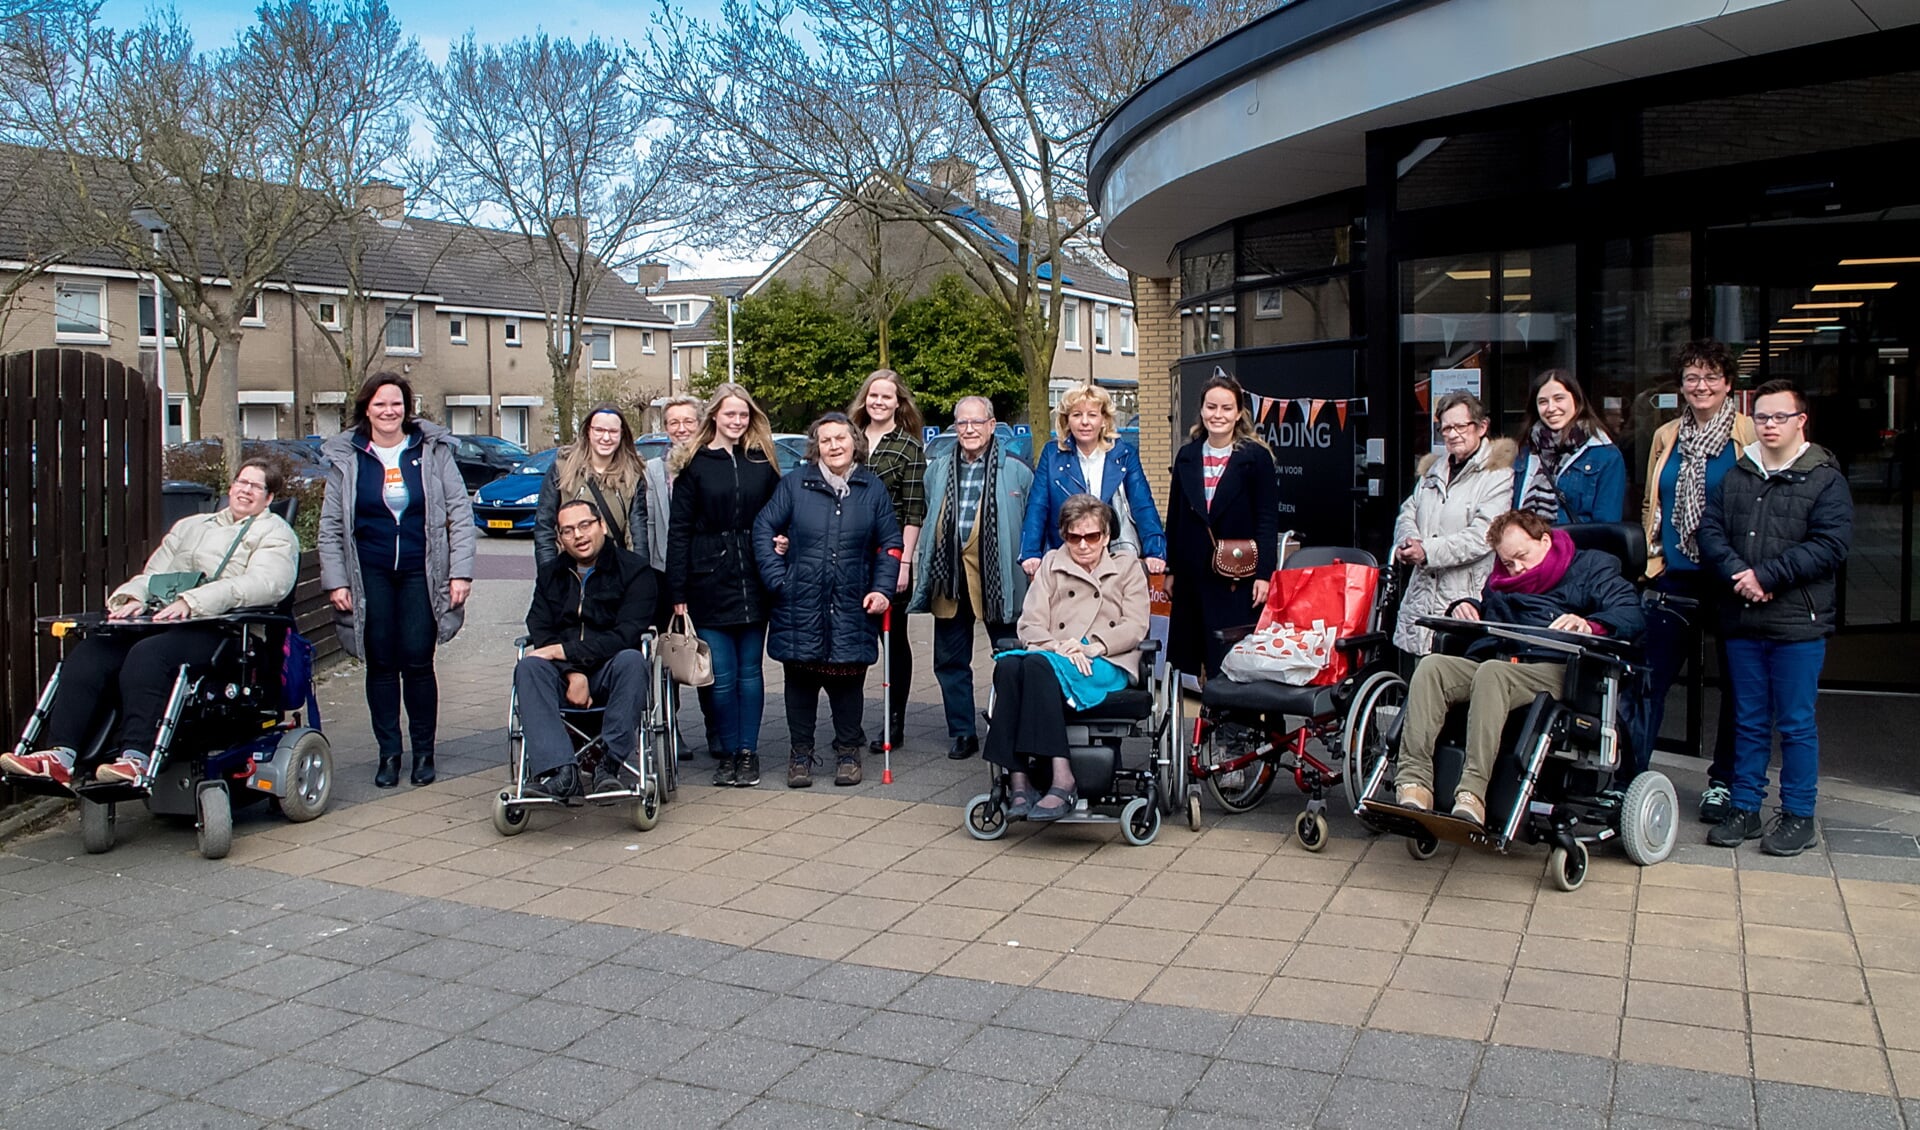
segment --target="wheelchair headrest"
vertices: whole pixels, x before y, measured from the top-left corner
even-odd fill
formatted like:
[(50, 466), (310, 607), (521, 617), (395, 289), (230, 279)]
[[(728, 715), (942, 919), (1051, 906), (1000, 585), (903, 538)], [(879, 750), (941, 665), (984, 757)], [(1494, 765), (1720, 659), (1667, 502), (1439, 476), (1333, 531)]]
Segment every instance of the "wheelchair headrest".
[(1647, 550), (1644, 531), (1640, 523), (1613, 523), (1572, 524), (1561, 527), (1569, 536), (1577, 549), (1603, 551), (1613, 556), (1620, 562), (1622, 574), (1631, 581), (1644, 575), (1647, 559)]
[(1357, 547), (1316, 546), (1299, 549), (1286, 557), (1282, 568), (1303, 568), (1328, 565), (1338, 563), (1361, 565), (1368, 568), (1378, 568), (1377, 559), (1370, 553)]
[(270, 503), (268, 510), (291, 525), (294, 521), (298, 508), (299, 499), (291, 494), (283, 497), (277, 497)]

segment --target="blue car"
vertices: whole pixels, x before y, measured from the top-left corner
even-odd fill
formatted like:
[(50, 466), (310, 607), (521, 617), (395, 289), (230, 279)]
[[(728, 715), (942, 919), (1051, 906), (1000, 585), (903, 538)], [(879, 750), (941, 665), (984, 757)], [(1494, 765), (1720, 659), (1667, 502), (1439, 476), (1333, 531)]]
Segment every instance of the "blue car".
[(531, 534), (542, 485), (558, 454), (559, 448), (550, 448), (527, 458), (507, 474), (479, 488), (474, 494), (473, 507), (475, 525), (488, 535)]

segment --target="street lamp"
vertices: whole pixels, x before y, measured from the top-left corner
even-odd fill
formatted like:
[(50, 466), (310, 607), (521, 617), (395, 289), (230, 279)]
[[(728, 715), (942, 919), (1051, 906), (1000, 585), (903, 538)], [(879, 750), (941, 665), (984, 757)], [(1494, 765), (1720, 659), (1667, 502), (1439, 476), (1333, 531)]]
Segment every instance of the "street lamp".
[(734, 339), (733, 317), (735, 301), (733, 296), (727, 295), (727, 305), (728, 361), (728, 383), (735, 383)]
[(154, 322), (156, 333), (156, 357), (155, 374), (162, 400), (161, 437), (163, 444), (167, 441), (170, 404), (167, 393), (165, 355), (166, 345), (165, 292), (158, 268), (164, 233), (168, 230), (168, 223), (153, 207), (138, 204), (130, 212), (131, 221), (150, 233), (155, 254), (156, 268), (154, 275)]

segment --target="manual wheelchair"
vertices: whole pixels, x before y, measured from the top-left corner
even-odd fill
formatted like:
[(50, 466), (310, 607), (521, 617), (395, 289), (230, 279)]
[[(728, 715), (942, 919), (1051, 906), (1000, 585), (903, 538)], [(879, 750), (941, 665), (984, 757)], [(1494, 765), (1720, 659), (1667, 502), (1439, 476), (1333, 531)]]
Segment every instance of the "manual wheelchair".
[[(599, 805), (631, 804), (630, 819), (637, 831), (649, 831), (657, 825), (663, 805), (676, 793), (679, 735), (675, 720), (676, 695), (655, 632), (647, 631), (638, 649), (649, 674), (634, 760), (619, 763), (621, 779), (632, 778), (632, 786), (587, 794), (580, 799), (585, 803)], [(493, 797), (492, 824), (502, 836), (515, 836), (527, 829), (531, 810), (543, 806), (565, 806), (565, 800), (526, 793), (525, 743), (517, 688), (510, 691), (508, 726), (508, 787)], [(593, 769), (611, 755), (601, 731), (606, 709), (601, 703), (579, 708), (563, 701), (560, 711), (583, 780), (590, 780)], [(526, 635), (515, 640), (517, 655), (523, 658), (531, 641)]]
[[(1624, 790), (1613, 787), (1616, 776), (1634, 761), (1629, 724), (1647, 687), (1647, 668), (1638, 643), (1539, 628), (1443, 618), (1422, 618), (1420, 623), (1451, 642), (1492, 638), (1565, 653), (1567, 668), (1560, 699), (1545, 692), (1509, 716), (1486, 796), (1487, 822), (1484, 826), (1441, 812), (1402, 809), (1393, 799), (1393, 773), (1403, 719), (1403, 700), (1356, 707), (1348, 731), (1363, 730), (1360, 767), (1364, 773), (1354, 814), (1372, 829), (1406, 837), (1409, 852), (1415, 859), (1429, 859), (1443, 841), (1504, 853), (1517, 843), (1549, 843), (1546, 877), (1558, 889), (1571, 892), (1583, 883), (1589, 864), (1589, 844), (1618, 839), (1632, 862), (1647, 867), (1668, 858), (1676, 842), (1679, 809), (1674, 786), (1664, 774), (1649, 769), (1634, 776)], [(1620, 559), (1624, 576), (1638, 577), (1646, 565), (1644, 534), (1638, 524), (1562, 526), (1580, 549), (1605, 551)], [(1434, 750), (1435, 797), (1452, 796), (1463, 766), (1465, 703), (1454, 708)], [(1647, 590), (1642, 601), (1682, 610), (1695, 606), (1692, 601)]]

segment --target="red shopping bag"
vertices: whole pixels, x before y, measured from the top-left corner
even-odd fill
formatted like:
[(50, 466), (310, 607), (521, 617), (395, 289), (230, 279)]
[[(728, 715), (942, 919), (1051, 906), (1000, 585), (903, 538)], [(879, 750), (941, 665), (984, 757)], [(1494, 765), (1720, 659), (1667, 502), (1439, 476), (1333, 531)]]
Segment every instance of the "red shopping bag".
[[(1317, 620), (1338, 628), (1336, 639), (1360, 635), (1369, 629), (1378, 581), (1378, 569), (1356, 564), (1339, 563), (1331, 565), (1281, 569), (1272, 575), (1267, 602), (1256, 627), (1261, 630), (1277, 623), (1309, 629)], [(1345, 678), (1351, 665), (1349, 654), (1335, 649), (1324, 669), (1306, 685), (1333, 685)]]

